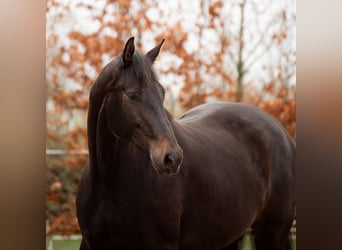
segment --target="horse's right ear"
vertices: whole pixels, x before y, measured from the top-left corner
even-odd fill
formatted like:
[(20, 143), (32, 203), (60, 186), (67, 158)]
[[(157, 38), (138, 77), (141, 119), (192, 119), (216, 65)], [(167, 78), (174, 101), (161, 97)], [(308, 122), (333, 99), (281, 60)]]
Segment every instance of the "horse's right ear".
[(131, 37), (126, 43), (123, 51), (122, 58), (124, 66), (126, 66), (130, 64), (132, 60), (135, 49), (134, 42), (134, 37)]
[(158, 45), (154, 48), (149, 51), (146, 55), (151, 61), (153, 63), (158, 55), (163, 44), (165, 40), (166, 39), (162, 39), (162, 40), (159, 45)]

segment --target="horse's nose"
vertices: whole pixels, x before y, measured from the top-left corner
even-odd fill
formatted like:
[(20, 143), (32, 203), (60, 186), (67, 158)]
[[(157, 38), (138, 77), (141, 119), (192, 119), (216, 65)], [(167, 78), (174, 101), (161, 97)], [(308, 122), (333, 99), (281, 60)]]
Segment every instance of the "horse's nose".
[(170, 175), (174, 175), (178, 173), (183, 160), (183, 152), (181, 148), (177, 143), (172, 145), (169, 141), (164, 139), (165, 140), (152, 141), (150, 148), (150, 157), (152, 166), (159, 174)]
[(168, 150), (167, 150), (162, 161), (165, 168), (166, 169), (168, 170), (169, 174), (177, 174), (179, 171), (179, 169), (183, 159), (183, 152), (179, 149), (180, 150), (170, 149)]

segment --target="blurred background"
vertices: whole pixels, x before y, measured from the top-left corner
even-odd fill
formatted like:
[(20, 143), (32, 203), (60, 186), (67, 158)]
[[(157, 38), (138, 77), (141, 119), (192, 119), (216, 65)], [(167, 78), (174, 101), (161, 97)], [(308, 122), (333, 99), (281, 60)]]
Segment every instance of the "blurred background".
[(165, 37), (165, 43), (154, 66), (160, 81), (166, 90), (165, 106), (176, 118), (189, 109), (199, 104), (218, 100), (250, 103), (268, 112), (282, 123), (292, 137), (296, 137), (296, 0), (237, 0), (225, 1), (203, 0), (174, 1), (158, 0), (95, 0), (47, 0), (46, 17), (46, 74), (47, 92), (46, 115), (47, 124), (46, 131), (47, 174), (46, 207), (47, 235), (74, 235), (79, 233), (75, 210), (75, 196), (81, 171), (87, 158), (86, 120), (89, 90), (102, 68), (120, 52), (129, 37), (134, 36), (137, 48), (145, 52), (152, 48)]

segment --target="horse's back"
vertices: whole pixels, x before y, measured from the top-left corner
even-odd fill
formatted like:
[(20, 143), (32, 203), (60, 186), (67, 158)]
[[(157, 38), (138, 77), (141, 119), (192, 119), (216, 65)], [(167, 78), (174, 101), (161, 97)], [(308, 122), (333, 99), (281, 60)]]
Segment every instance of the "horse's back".
[(241, 141), (245, 137), (250, 140), (257, 140), (267, 146), (271, 151), (274, 147), (281, 148), (291, 157), (294, 153), (295, 147), (294, 143), (286, 131), (280, 123), (264, 111), (252, 105), (240, 103), (218, 102), (213, 103), (203, 104), (189, 111), (180, 118), (179, 122), (183, 127), (188, 128), (189, 133), (193, 130), (198, 129), (204, 131), (210, 131), (207, 133), (212, 133), (212, 131), (218, 131), (230, 134), (233, 137)]

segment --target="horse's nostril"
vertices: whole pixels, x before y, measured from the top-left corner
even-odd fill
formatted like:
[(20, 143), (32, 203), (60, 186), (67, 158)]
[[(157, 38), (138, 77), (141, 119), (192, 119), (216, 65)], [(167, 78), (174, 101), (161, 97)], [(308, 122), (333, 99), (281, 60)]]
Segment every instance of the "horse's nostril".
[(179, 167), (182, 161), (182, 153), (179, 152), (175, 150), (170, 150), (170, 151), (166, 153), (164, 158), (163, 161), (163, 165), (168, 168), (172, 168), (173, 169)]
[(173, 165), (175, 161), (174, 159), (174, 155), (173, 157), (172, 153), (169, 153), (165, 155), (164, 160), (163, 162), (165, 166), (169, 166), (168, 167)]

